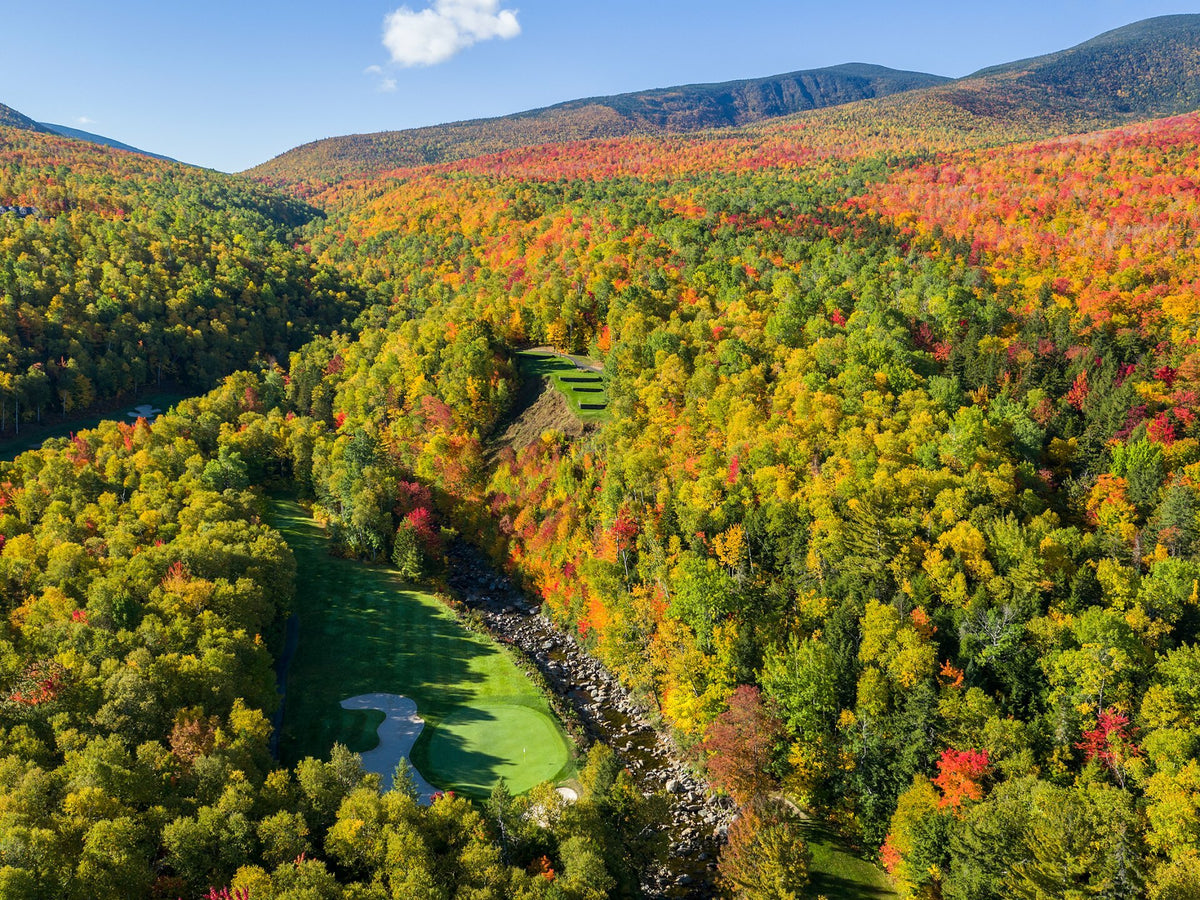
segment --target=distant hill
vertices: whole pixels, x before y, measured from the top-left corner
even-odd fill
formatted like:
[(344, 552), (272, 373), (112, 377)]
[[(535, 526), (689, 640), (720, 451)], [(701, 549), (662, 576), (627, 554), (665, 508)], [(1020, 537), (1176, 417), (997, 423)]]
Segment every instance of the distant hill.
[(927, 87), (951, 80), (941, 76), (896, 70), (874, 65), (853, 63), (822, 69), (793, 72), (783, 75), (721, 83), (688, 85), (567, 102), (542, 110), (519, 114), (513, 118), (521, 119), (585, 109), (593, 105), (607, 107), (635, 125), (638, 130), (680, 132), (748, 124), (801, 111), (816, 109)]
[(945, 77), (863, 64), (847, 65), (723, 83), (687, 85), (612, 96), (582, 99), (492, 119), (473, 120), (423, 128), (331, 138), (306, 144), (250, 170), (248, 174), (280, 183), (294, 183), (313, 178), (329, 181), (401, 167), (457, 160), (510, 148), (562, 141), (618, 137), (634, 133), (670, 133), (743, 125), (802, 111), (817, 109), (933, 86), (949, 81)]
[[(0, 433), (13, 425), (14, 395), (29, 419), (43, 406), (62, 415), (170, 382), (204, 389), (260, 353), (282, 359), (316, 334), (347, 327), (361, 308), (353, 289), (295, 245), (292, 229), (320, 215), (315, 209), (248, 179), (174, 163), (29, 128), (0, 127), (0, 209), (0, 241), (4, 246), (0, 284)], [(26, 208), (49, 227), (25, 227)]]
[(110, 138), (67, 126), (48, 123), (39, 123), (3, 104), (0, 104), (0, 127), (9, 127), (27, 131), (55, 134), (112, 148), (131, 152), (170, 162), (178, 162), (169, 157), (140, 149)]
[(941, 90), (957, 104), (970, 110), (982, 104), (997, 111), (1034, 112), (1053, 110), (1089, 117), (1099, 123), (1115, 124), (1136, 119), (1147, 119), (1193, 111), (1200, 108), (1200, 14), (1156, 17), (1115, 29), (1074, 47), (1058, 52), (983, 69)]
[(4, 104), (0, 104), (0, 126), (10, 127), (29, 131), (44, 132), (48, 130), (36, 122)]
[(884, 129), (922, 121), (935, 132), (950, 129), (971, 145), (1081, 132), (1200, 109), (1200, 15), (1175, 15), (1144, 20), (1106, 33), (1070, 49), (983, 69), (960, 80), (857, 64), (723, 84), (693, 85), (573, 101), (504, 117), (407, 130), (331, 138), (298, 147), (250, 170), (247, 174), (306, 194), (348, 177), (367, 177), (389, 169), (464, 159), (513, 148), (566, 141), (616, 137), (636, 133), (663, 134), (770, 122), (791, 115), (862, 126), (869, 121)]
[(178, 162), (170, 157), (144, 150), (121, 142), (114, 139), (66, 126), (48, 123), (37, 123), (41, 129), (67, 137), (140, 154), (169, 162)]

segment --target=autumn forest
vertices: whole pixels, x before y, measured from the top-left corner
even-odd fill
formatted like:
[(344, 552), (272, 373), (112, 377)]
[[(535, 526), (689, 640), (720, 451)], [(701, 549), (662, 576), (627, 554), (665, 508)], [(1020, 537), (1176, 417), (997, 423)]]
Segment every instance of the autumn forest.
[[(963, 900), (1200, 897), (1200, 74), (1200, 16), (1148, 20), (1066, 51), (957, 81), (916, 84), (736, 125), (615, 121), (627, 107), (583, 107), (429, 134), (321, 142), (234, 177), (47, 134), (0, 118), (0, 204), (30, 211), (0, 214), (0, 439), (93, 410), (112, 419), (0, 461), (0, 898), (340, 898), (863, 897)], [(671, 869), (671, 846), (656, 829), (669, 796), (641, 790), (621, 749), (579, 736), (572, 803), (547, 784), (514, 797), (501, 782), (486, 799), (448, 792), (426, 806), (402, 783), (390, 791), (343, 745), (286, 767), (271, 742), (297, 562), (268, 511), (272, 496), (299, 498), (339, 555), (428, 585), (469, 620), (452, 588), (465, 541), (620, 683), (725, 811), (706, 879), (652, 883), (645, 871)], [(124, 416), (134, 399), (164, 383), (192, 397), (153, 421)], [(543, 381), (527, 365), (531, 349), (578, 363), (577, 377)], [(833, 870), (826, 843), (879, 876), (870, 889)], [(438, 158), (415, 160), (413, 146), (437, 138)]]

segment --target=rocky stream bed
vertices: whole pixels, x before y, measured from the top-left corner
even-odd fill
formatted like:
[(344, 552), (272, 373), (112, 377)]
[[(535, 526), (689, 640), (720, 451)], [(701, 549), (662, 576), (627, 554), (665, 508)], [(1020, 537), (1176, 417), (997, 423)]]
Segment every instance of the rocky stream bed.
[(715, 886), (717, 852), (733, 814), (732, 804), (710, 794), (704, 783), (689, 771), (671, 737), (653, 726), (646, 713), (615, 678), (570, 637), (554, 627), (508, 578), (496, 572), (479, 550), (460, 542), (452, 551), (450, 587), (498, 639), (515, 647), (539, 670), (560, 702), (568, 705), (578, 719), (587, 740), (603, 742), (613, 749), (646, 795), (665, 790), (670, 800), (670, 821), (664, 824), (671, 843), (665, 866), (646, 865), (642, 887), (649, 897), (695, 900), (719, 896)]

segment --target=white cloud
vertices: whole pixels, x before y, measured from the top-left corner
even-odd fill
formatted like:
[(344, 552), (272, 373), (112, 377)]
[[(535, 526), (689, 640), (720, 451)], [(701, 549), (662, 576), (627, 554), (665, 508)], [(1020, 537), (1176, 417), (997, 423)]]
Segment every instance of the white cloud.
[(87, 116), (79, 116), (76, 120), (79, 125), (89, 125), (96, 124), (94, 119)]
[(461, 51), (479, 42), (497, 38), (510, 39), (521, 33), (516, 10), (499, 8), (501, 0), (434, 0), (433, 6), (416, 12), (405, 5), (385, 17), (383, 42), (395, 63), (405, 67), (430, 66), (445, 62)]

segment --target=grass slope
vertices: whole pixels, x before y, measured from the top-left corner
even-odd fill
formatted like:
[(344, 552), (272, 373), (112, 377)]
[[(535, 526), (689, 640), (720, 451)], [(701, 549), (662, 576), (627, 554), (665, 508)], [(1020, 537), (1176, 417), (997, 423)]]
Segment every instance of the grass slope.
[(892, 900), (899, 897), (886, 874), (877, 866), (855, 854), (836, 834), (817, 822), (810, 822), (805, 829), (805, 836), (812, 854), (810, 895), (824, 896), (831, 900)]
[(609, 418), (607, 407), (609, 400), (605, 383), (601, 374), (577, 366), (570, 359), (550, 353), (528, 351), (517, 354), (517, 362), (523, 378), (548, 378), (553, 386), (566, 400), (572, 412), (584, 423), (600, 422)]
[(497, 644), (468, 630), (436, 598), (409, 585), (392, 570), (328, 556), (325, 534), (297, 503), (276, 498), (271, 505), (272, 521), (293, 549), (298, 567), (296, 609), (300, 624), (300, 638), (290, 669), (280, 748), (283, 760), (290, 764), (306, 756), (327, 757), (333, 743), (341, 742), (357, 753), (374, 748), (382, 712), (341, 710), (339, 701), (359, 694), (378, 692), (401, 694), (415, 700), (426, 727), (413, 750), (412, 761), (433, 785), (484, 797), (502, 776), (516, 794), (544, 781), (573, 775), (569, 743), (537, 689)]

